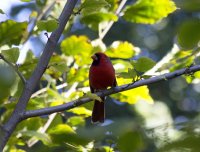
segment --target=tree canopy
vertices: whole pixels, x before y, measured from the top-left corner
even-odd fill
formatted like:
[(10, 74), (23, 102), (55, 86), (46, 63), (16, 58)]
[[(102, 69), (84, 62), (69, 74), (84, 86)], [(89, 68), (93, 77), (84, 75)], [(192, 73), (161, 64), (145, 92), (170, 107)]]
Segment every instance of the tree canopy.
[[(0, 21), (0, 144), (1, 150), (5, 146), (4, 151), (15, 152), (33, 151), (42, 152), (46, 150), (50, 152), (63, 151), (112, 152), (116, 151), (125, 152), (135, 152), (142, 151), (146, 152), (157, 151), (163, 152), (176, 151), (186, 151), (197, 152), (199, 148), (200, 135), (199, 130), (200, 121), (199, 116), (200, 105), (199, 100), (200, 69), (199, 65), (200, 21), (199, 17), (200, 11), (200, 2), (196, 0), (152, 0), (85, 0), (77, 1), (41, 0), (20, 0), (17, 5), (12, 5), (9, 12), (0, 7), (0, 18), (7, 18)], [(91, 62), (90, 56), (99, 51), (104, 52), (110, 57), (116, 72), (118, 87), (94, 94), (90, 93), (88, 75)], [(102, 124), (92, 124), (90, 118), (93, 105), (91, 101), (105, 95), (110, 95), (106, 100), (106, 121)]]

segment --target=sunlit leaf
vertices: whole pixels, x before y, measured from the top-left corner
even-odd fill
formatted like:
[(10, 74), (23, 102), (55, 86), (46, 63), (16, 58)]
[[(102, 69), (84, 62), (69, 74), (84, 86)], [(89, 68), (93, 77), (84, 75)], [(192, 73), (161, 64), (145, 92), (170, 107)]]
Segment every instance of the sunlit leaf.
[(6, 50), (2, 50), (1, 53), (7, 60), (13, 63), (16, 63), (17, 59), (18, 61), (19, 53), (19, 49), (17, 48), (13, 48)]
[(38, 21), (37, 24), (38, 29), (42, 31), (43, 30), (48, 31), (46, 32), (51, 32), (55, 30), (58, 26), (58, 21), (54, 20), (41, 20), (43, 21)]
[(32, 131), (28, 130), (30, 131), (24, 131), (20, 132), (23, 136), (27, 136), (36, 138), (37, 139), (42, 141), (43, 143), (49, 145), (47, 144), (51, 144), (52, 141), (51, 140), (49, 136), (47, 136), (49, 135), (45, 133), (41, 133), (36, 131)]
[(78, 36), (72, 35), (74, 36), (71, 36), (63, 40), (61, 44), (61, 48), (62, 52), (66, 55), (79, 55), (87, 53), (87, 54), (92, 51), (92, 47), (90, 43), (89, 44), (89, 39), (85, 36)]
[(108, 6), (109, 6), (109, 3), (105, 0), (85, 0), (83, 4), (81, 6), (82, 11), (80, 11), (84, 14), (87, 14), (88, 16), (88, 14), (96, 12), (101, 10), (101, 8)]
[(198, 19), (191, 19), (193, 20), (189, 20), (181, 24), (180, 28), (179, 26), (178, 35), (178, 41), (181, 46), (185, 49), (191, 49), (197, 46), (200, 41), (200, 33), (199, 29), (200, 25), (200, 20)]
[(69, 110), (68, 111), (78, 115), (82, 115), (87, 116), (85, 117), (91, 116), (92, 112), (92, 111), (87, 109), (84, 107), (77, 107)]
[(98, 13), (94, 13), (87, 15), (83, 16), (81, 20), (81, 22), (87, 25), (91, 28), (95, 30), (98, 30), (99, 26), (99, 25), (101, 22), (110, 21), (117, 21), (118, 17), (114, 14), (112, 13), (100, 12), (96, 12)]
[(175, 11), (176, 9), (175, 3), (171, 0), (138, 0), (136, 3), (130, 6), (126, 6), (128, 7), (125, 9), (124, 15), (123, 17), (128, 21), (134, 22), (137, 23), (149, 24), (153, 24), (167, 16), (171, 13)]
[(49, 134), (66, 134), (71, 133), (69, 134), (74, 134), (75, 132), (69, 125), (65, 124), (60, 124), (56, 126), (48, 131)]
[(149, 70), (156, 64), (152, 59), (146, 57), (143, 57), (139, 58), (136, 62), (132, 62), (133, 66), (137, 71), (141, 72), (145, 72)]
[(115, 43), (114, 41), (109, 49), (108, 47), (108, 51), (107, 49), (106, 53), (109, 57), (116, 58), (125, 58), (125, 59), (133, 57), (133, 56), (135, 53), (134, 46), (130, 43), (126, 41), (125, 42), (115, 41)]
[(5, 44), (10, 45), (10, 46), (14, 44), (14, 45), (18, 45), (20, 42), (23, 36), (26, 31), (28, 23), (26, 22), (18, 22), (11, 20), (7, 20), (5, 21), (0, 23), (0, 46)]
[[(137, 102), (142, 100), (150, 104), (154, 103), (153, 102), (153, 100), (149, 93), (149, 90), (147, 86), (142, 86), (140, 87), (126, 91), (122, 92), (113, 95), (111, 96), (122, 102), (126, 102), (130, 104), (134, 104), (137, 103)], [(118, 85), (127, 84), (132, 82), (132, 79), (127, 79), (119, 78), (117, 79)]]

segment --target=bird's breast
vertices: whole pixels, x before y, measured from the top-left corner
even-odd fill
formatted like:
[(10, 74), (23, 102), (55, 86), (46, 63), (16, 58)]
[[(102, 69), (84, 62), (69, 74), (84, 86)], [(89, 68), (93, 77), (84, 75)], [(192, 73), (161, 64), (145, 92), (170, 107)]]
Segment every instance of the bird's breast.
[(91, 66), (89, 74), (89, 77), (90, 85), (92, 88), (102, 90), (100, 89), (105, 89), (110, 86), (112, 86), (115, 80), (115, 73), (114, 69), (112, 65), (106, 66)]

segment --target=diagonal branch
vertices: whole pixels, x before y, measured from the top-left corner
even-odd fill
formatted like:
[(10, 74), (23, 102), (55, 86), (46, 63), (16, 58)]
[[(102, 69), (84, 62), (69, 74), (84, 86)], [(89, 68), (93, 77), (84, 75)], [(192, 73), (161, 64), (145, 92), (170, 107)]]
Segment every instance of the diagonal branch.
[(9, 61), (1, 54), (0, 55), (0, 59), (1, 59), (5, 62), (12, 68), (14, 69), (14, 70), (18, 75), (22, 81), (25, 86), (26, 80), (21, 72), (19, 71), (17, 66), (15, 66)]
[(29, 80), (27, 80), (26, 84), (24, 87), (23, 91), (15, 108), (9, 119), (1, 129), (0, 140), (0, 151), (3, 151), (3, 149), (9, 138), (19, 122), (21, 121), (25, 112), (26, 107), (31, 96), (35, 88), (38, 84), (42, 76), (45, 71), (51, 57), (56, 47), (58, 41), (65, 27), (65, 26), (69, 19), (78, 0), (68, 0), (59, 18), (59, 23), (58, 27), (51, 35), (48, 39), (48, 41), (46, 45), (38, 63), (34, 71)]
[[(173, 72), (158, 76), (152, 77), (148, 79), (143, 79), (139, 81), (133, 83), (120, 86), (99, 92), (95, 93), (99, 96), (102, 97), (120, 92), (128, 90), (139, 87), (144, 85), (148, 85), (154, 83), (175, 78), (185, 74), (188, 75), (188, 74), (192, 74), (197, 71), (200, 71), (200, 65), (196, 65), (191, 67), (178, 70)], [(84, 97), (67, 103), (62, 105), (46, 108), (42, 108), (42, 109), (26, 111), (23, 116), (23, 119), (27, 119), (28, 118), (33, 117), (50, 114), (57, 112), (58, 112), (71, 109), (78, 106), (88, 102), (92, 101), (92, 98), (86, 97)]]

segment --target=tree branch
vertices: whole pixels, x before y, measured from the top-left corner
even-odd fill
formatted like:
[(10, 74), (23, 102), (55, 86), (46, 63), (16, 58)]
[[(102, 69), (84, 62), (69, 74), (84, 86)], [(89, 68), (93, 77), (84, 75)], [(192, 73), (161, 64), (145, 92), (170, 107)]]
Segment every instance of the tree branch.
[(52, 57), (53, 52), (55, 49), (58, 41), (65, 27), (65, 26), (69, 19), (78, 0), (68, 0), (59, 18), (59, 24), (57, 29), (51, 34), (50, 38), (48, 38), (48, 41), (41, 56), (36, 68), (35, 69), (32, 75), (28, 81), (27, 81), (22, 93), (16, 106), (14, 111), (11, 115), (10, 118), (3, 127), (5, 133), (1, 133), (0, 138), (0, 151), (3, 151), (3, 149), (6, 143), (14, 130), (19, 122), (22, 120), (28, 102), (31, 96), (33, 91), (39, 82), (48, 65), (51, 55)]
[[(110, 21), (106, 27), (103, 31), (99, 33), (99, 37), (102, 41), (103, 39), (106, 35), (114, 23), (114, 21)], [(119, 16), (121, 11), (122, 11), (122, 10), (124, 6), (127, 1), (128, 0), (121, 0), (120, 4), (119, 4), (118, 8), (115, 13), (118, 17)]]
[[(191, 67), (178, 70), (174, 72), (169, 73), (158, 76), (152, 77), (148, 79), (144, 79), (137, 81), (136, 82), (120, 86), (99, 92), (98, 92), (95, 94), (101, 97), (107, 96), (113, 94), (124, 91), (139, 87), (145, 85), (147, 85), (161, 81), (166, 80), (172, 79), (185, 74), (192, 74), (195, 72), (200, 70), (200, 65), (196, 65)], [(26, 111), (23, 116), (23, 119), (27, 119), (28, 118), (33, 117), (50, 114), (57, 112), (58, 112), (71, 109), (78, 106), (91, 101), (94, 99), (88, 97), (84, 97), (67, 103), (62, 105), (46, 108), (42, 108), (42, 109)]]
[(14, 69), (14, 70), (18, 75), (22, 81), (25, 86), (26, 80), (21, 72), (19, 71), (17, 66), (15, 66), (9, 61), (1, 54), (0, 55), (0, 59), (1, 59), (5, 62), (13, 69)]

